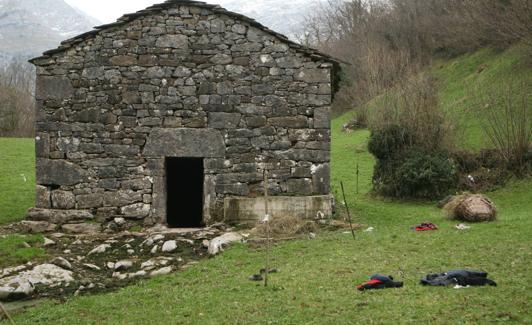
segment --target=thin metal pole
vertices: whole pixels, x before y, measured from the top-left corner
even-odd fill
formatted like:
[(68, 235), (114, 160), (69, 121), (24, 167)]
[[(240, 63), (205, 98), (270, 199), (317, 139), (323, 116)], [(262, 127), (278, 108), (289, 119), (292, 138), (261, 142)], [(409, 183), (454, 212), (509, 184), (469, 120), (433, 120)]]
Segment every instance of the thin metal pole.
[(344, 204), (346, 208), (351, 231), (353, 238), (354, 240), (355, 238), (355, 234), (354, 229), (353, 227), (350, 213), (346, 199), (344, 187), (342, 180), (341, 183), (341, 187), (343, 196)]
[(268, 201), (268, 176), (266, 168), (264, 171), (264, 194), (265, 210), (265, 214), (266, 230), (267, 236), (266, 241), (267, 239), (266, 248), (266, 264), (264, 276), (264, 286), (267, 287), (268, 285), (268, 279), (270, 259), (270, 221)]
[(356, 194), (359, 194), (359, 165), (357, 162), (356, 169)]

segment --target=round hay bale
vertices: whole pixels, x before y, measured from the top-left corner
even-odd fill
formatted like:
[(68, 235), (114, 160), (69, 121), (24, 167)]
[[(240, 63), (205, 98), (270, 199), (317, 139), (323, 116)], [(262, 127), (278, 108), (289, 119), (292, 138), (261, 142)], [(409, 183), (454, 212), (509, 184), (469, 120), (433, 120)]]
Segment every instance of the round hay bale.
[(453, 219), (472, 222), (483, 222), (496, 220), (497, 211), (495, 206), (486, 196), (475, 194), (476, 195), (468, 194), (463, 195), (459, 195), (449, 202), (444, 208)]

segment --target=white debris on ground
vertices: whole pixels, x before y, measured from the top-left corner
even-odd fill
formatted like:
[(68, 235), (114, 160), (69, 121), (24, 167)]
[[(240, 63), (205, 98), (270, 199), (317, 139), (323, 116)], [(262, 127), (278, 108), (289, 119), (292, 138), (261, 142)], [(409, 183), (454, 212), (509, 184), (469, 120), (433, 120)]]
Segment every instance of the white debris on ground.
[(462, 223), (455, 226), (455, 228), (459, 230), (466, 230), (471, 228), (471, 227), (465, 224)]

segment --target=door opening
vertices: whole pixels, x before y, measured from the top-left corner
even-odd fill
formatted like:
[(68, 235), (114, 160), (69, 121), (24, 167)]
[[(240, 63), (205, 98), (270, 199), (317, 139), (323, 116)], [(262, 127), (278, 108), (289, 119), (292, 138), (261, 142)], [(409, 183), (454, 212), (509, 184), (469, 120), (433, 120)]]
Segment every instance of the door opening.
[(203, 196), (204, 176), (203, 159), (199, 158), (166, 158), (165, 162), (167, 198), (167, 219), (168, 227), (175, 228), (200, 227), (203, 225)]

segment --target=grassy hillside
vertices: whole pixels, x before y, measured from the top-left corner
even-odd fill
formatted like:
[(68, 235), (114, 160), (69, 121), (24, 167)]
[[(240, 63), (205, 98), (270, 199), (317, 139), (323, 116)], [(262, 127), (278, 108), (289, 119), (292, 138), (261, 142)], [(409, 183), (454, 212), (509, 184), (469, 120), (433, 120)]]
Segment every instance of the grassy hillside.
[[(440, 104), (450, 120), (456, 127), (456, 146), (462, 149), (477, 150), (491, 146), (482, 129), (482, 120), (485, 116), (479, 112), (480, 104), (487, 94), (503, 94), (510, 85), (516, 89), (515, 93), (520, 96), (527, 93), (531, 102), (532, 98), (532, 49), (524, 45), (516, 45), (503, 51), (491, 49), (484, 49), (449, 60), (437, 60), (428, 71), (437, 80)], [(370, 115), (379, 107), (385, 107), (389, 105), (386, 101), (387, 96), (379, 96), (365, 105)], [(351, 112), (345, 115), (350, 116)], [(532, 101), (529, 106), (532, 107)]]
[(442, 106), (450, 115), (459, 126), (459, 140), (458, 145), (466, 149), (476, 149), (491, 146), (483, 132), (479, 113), (474, 111), (478, 103), (478, 98), (490, 93), (504, 92), (509, 85), (513, 87), (522, 87), (518, 93), (532, 95), (532, 49), (523, 45), (516, 45), (502, 52), (491, 49), (485, 49), (450, 60), (436, 62), (432, 73), (438, 78), (440, 86), (440, 98)]

